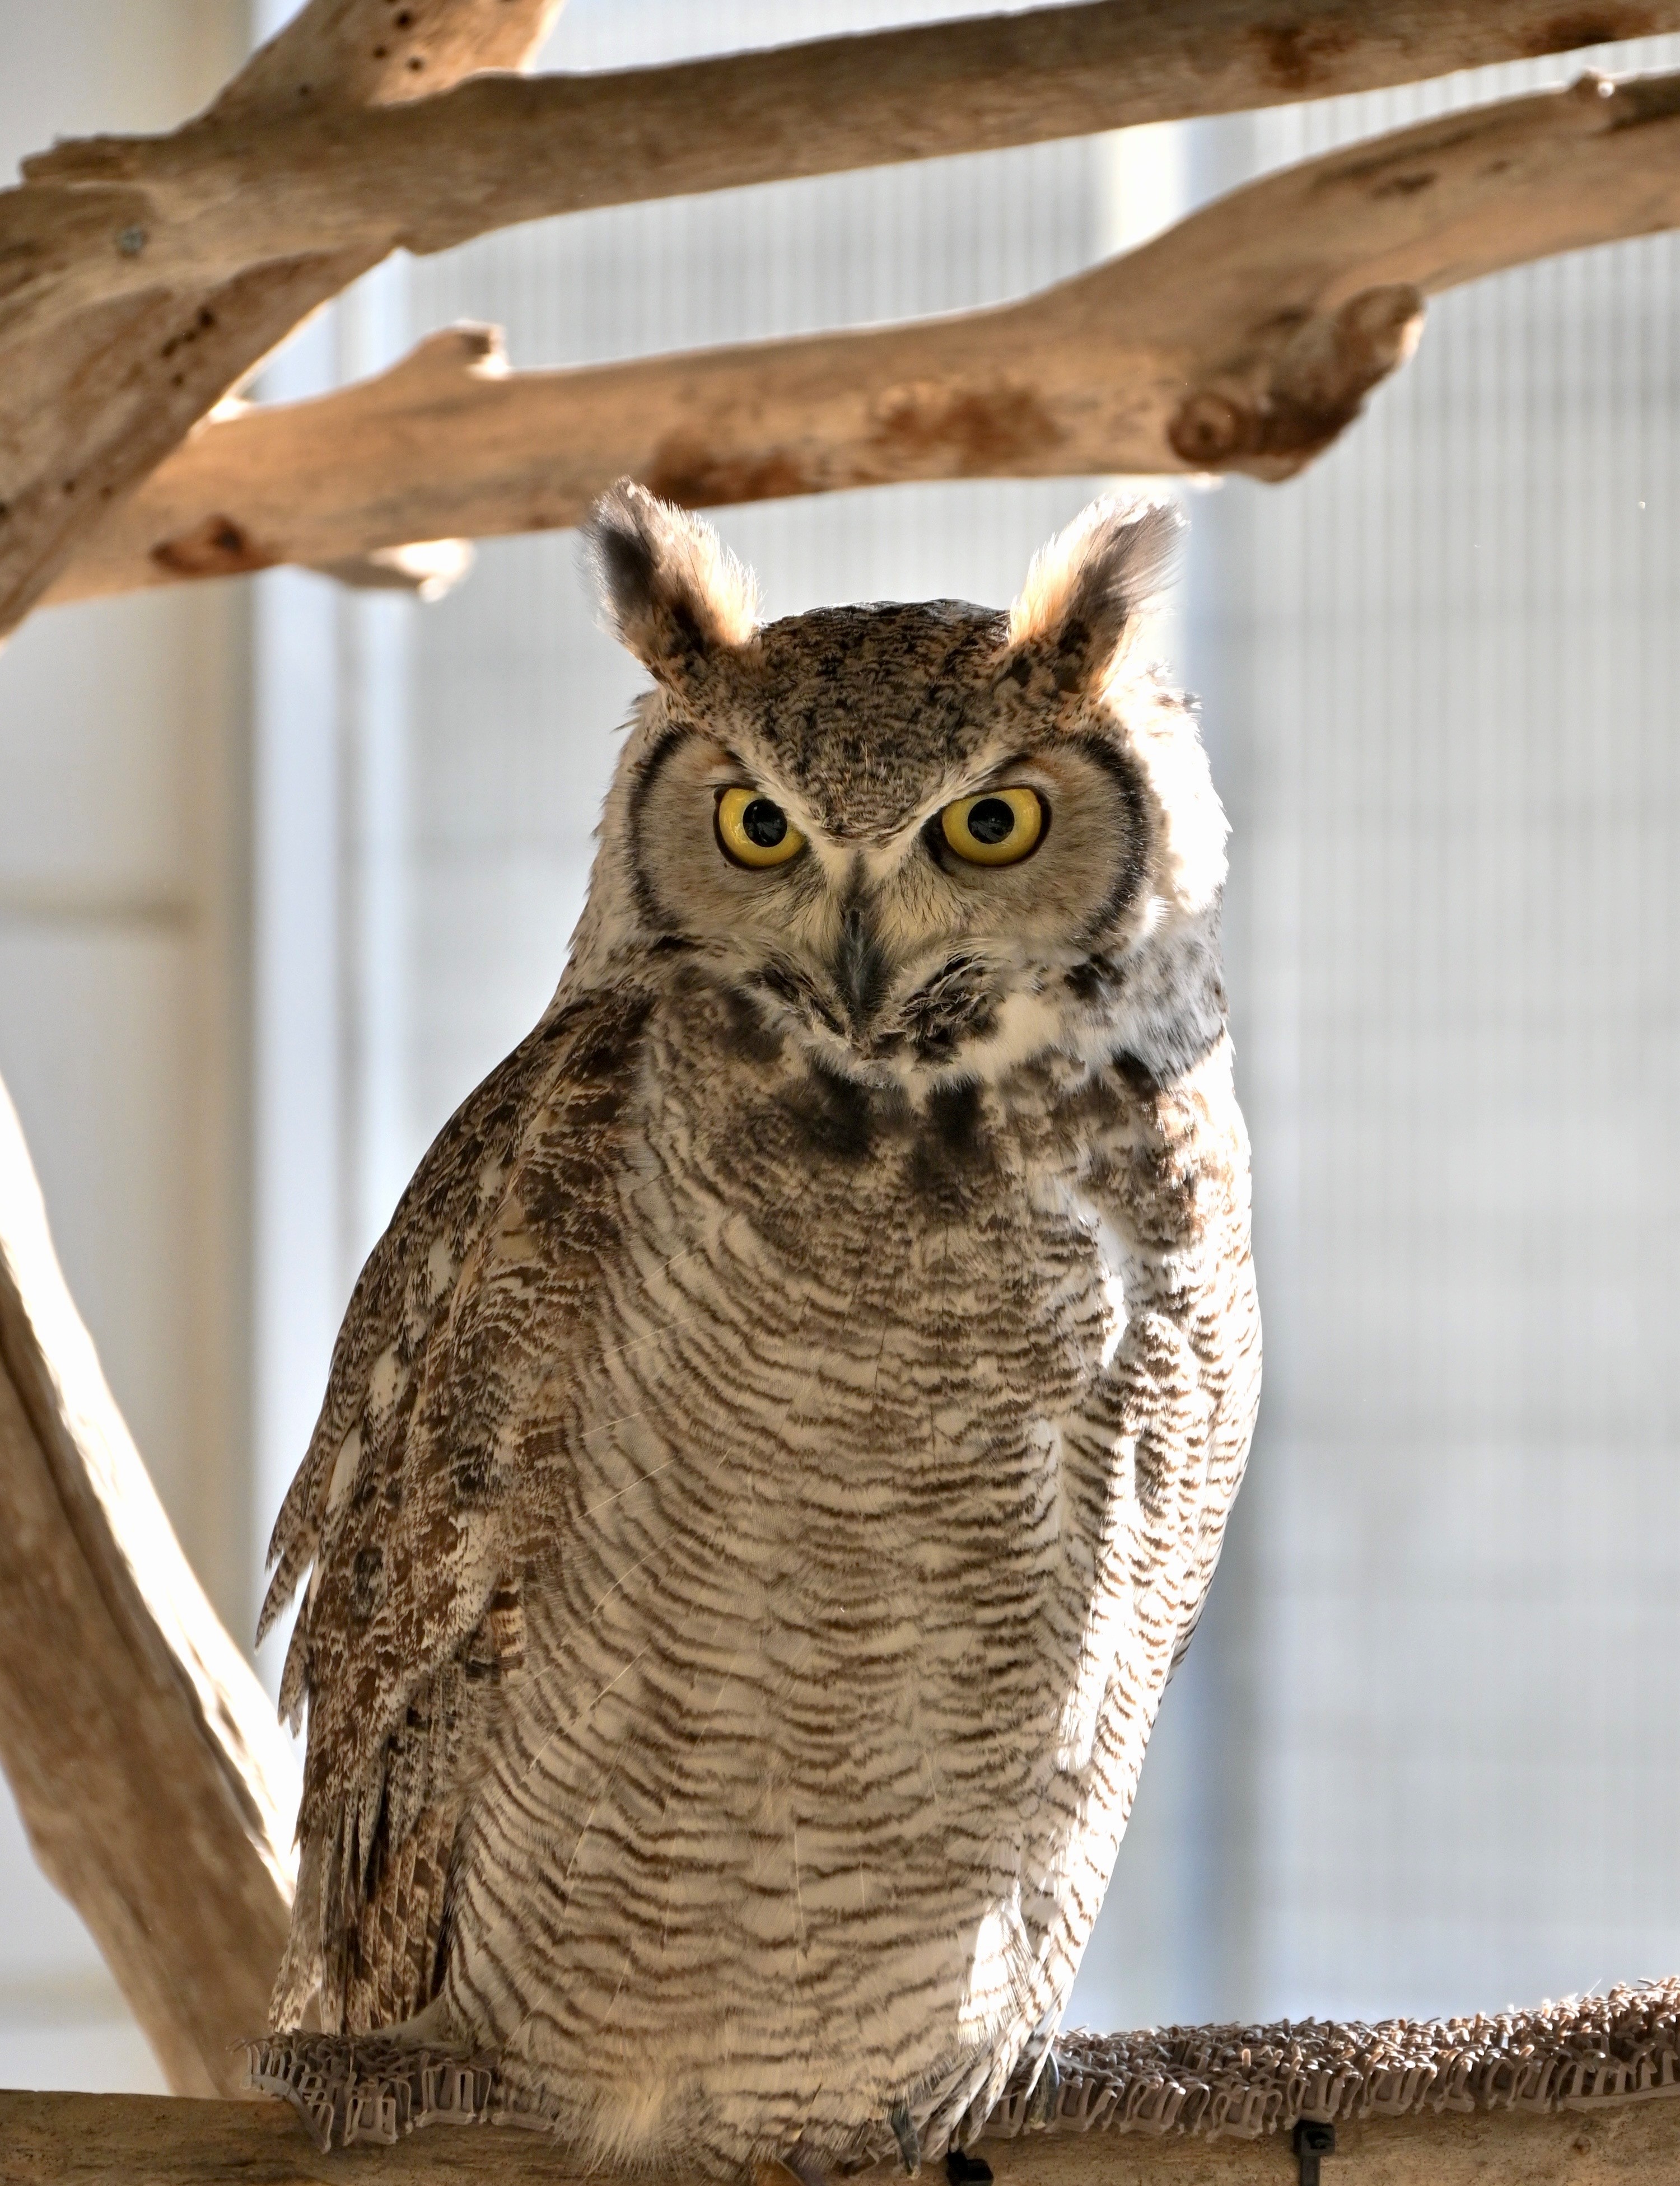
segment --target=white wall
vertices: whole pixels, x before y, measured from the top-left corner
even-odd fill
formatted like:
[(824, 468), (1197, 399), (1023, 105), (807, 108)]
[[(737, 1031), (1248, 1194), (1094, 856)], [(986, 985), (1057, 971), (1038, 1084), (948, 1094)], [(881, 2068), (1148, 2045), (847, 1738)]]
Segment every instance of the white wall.
[[(244, 608), (237, 591), (217, 590), (42, 612), (0, 652), (0, 1068), (27, 1132), (70, 1284), (183, 1543), (225, 1617), (243, 1630), (251, 1597), (245, 1388), (244, 783)], [(0, 0), (0, 177), (58, 133), (166, 126), (193, 110), (236, 64), (244, 45), (244, 8), (231, 0)], [(0, 2083), (159, 2088), (158, 2071), (78, 1921), (35, 1871), (15, 1813), (0, 1785), (0, 1861), (7, 1904), (0, 1926)]]

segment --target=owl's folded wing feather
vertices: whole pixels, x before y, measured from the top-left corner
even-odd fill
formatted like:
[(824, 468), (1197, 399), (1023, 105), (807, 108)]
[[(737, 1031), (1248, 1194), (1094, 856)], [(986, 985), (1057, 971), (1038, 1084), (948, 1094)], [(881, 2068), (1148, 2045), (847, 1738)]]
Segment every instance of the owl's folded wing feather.
[(553, 1492), (555, 1395), (598, 1277), (596, 1248), (611, 1224), (624, 1097), (647, 1008), (637, 997), (620, 991), (554, 1013), (470, 1097), (433, 1146), (357, 1285), (338, 1342), (320, 1423), (276, 1527), (265, 1628), (313, 1561), (283, 1683), (283, 1710), (310, 1703), (299, 1886), (291, 1942), (274, 2003), (277, 2024), (294, 2024), (317, 1986), (323, 2026), (351, 2032), (412, 2015), (434, 1993), (451, 1848), (502, 1684), (522, 1661), (522, 1587), (533, 1533)]

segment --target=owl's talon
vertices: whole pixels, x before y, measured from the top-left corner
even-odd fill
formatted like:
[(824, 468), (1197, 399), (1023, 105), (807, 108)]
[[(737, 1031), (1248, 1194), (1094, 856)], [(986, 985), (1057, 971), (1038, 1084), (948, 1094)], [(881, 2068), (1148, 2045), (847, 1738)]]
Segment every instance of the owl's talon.
[(796, 2149), (781, 2156), (762, 2159), (753, 2166), (751, 2186), (828, 2186), (827, 2174), (805, 2151)]
[(1046, 2127), (1055, 2116), (1061, 2088), (1061, 2076), (1053, 2049), (1046, 2051), (1039, 2073), (1028, 2100), (1024, 2122), (1028, 2128)]
[(907, 2105), (900, 2101), (889, 2113), (888, 2122), (898, 2146), (906, 2174), (914, 2178), (918, 2173), (921, 2166), (921, 2150), (918, 2133)]

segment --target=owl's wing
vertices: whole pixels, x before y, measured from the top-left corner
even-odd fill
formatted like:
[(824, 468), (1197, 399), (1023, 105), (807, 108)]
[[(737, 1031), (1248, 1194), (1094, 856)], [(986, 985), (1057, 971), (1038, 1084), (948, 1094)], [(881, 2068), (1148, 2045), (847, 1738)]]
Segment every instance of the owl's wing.
[(611, 1227), (625, 1083), (633, 1077), (648, 1003), (620, 990), (587, 997), (548, 1017), (462, 1105), (428, 1153), (357, 1283), (338, 1340), (319, 1425), (277, 1523), (270, 1553), (276, 1567), (260, 1628), (265, 1630), (314, 1563), (282, 1682), (283, 1712), (310, 1703), (299, 1888), (290, 1943), (274, 2003), (276, 2024), (294, 2024), (318, 1985), (323, 2025), (350, 2032), (413, 2015), (434, 1993), (451, 1848), (486, 1724), (521, 1655), (525, 1547), (566, 1458), (548, 1432), (571, 1345), (598, 1280), (599, 1249)]
[(1163, 1649), (1168, 1676), (1186, 1652), (1205, 1605), (1253, 1433), (1260, 1388), (1260, 1325), (1249, 1241), (1248, 1155), (1241, 1119), (1229, 1090), (1228, 1053), (1221, 1052), (1184, 1087), (1155, 1090), (1140, 1103), (1140, 1142), (1112, 1172), (1117, 1185), (1095, 1191), (1117, 1232), (1134, 1237), (1138, 1252), (1127, 1325), (1098, 1394), (1107, 1430), (1132, 1448), (1136, 1523), (1130, 1538), (1130, 1583), (1151, 1650)]

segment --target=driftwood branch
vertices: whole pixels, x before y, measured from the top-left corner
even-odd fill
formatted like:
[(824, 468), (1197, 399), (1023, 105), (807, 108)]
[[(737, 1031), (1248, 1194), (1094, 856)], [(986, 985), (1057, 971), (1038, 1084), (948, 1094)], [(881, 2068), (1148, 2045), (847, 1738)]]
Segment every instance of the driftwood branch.
[(1680, 76), (1612, 84), (1602, 81), (1459, 114), (1348, 148), (1244, 187), (1142, 249), (1016, 305), (921, 322), (562, 372), (509, 373), (489, 330), (456, 328), (431, 338), (386, 375), (307, 404), (245, 410), (205, 423), (90, 541), (52, 595), (62, 599), (292, 560), (318, 566), (417, 541), (570, 526), (612, 479), (627, 473), (689, 506), (735, 502), (904, 479), (994, 475), (1239, 469), (1272, 479), (1292, 474), (1336, 438), (1378, 381), (1411, 350), (1427, 295), (1538, 256), (1680, 224)]
[(291, 1886), (290, 1836), (297, 1791), (295, 1764), (266, 1696), (224, 1631), (187, 1564), (108, 1387), (54, 1257), (39, 1192), (13, 1108), (0, 1089), (0, 1753), (42, 1867), (81, 1913), (175, 2088), (192, 2094), (232, 2093), (244, 2084), (244, 2062), (227, 2046), (265, 2023), (267, 1993), (284, 1939)]
[[(188, 221), (143, 185), (87, 182), (69, 172), (0, 194), (0, 634), (16, 625), (87, 531), (175, 446), (227, 390), (305, 317), (386, 255), (386, 239), (336, 239), (292, 225), (268, 247), (234, 252), (216, 247), (214, 205)], [(204, 118), (159, 143), (228, 144), (260, 140), (264, 123), (305, 122), (327, 113), (341, 131), (391, 102), (446, 87), (485, 59), (501, 64), (535, 49), (562, 0), (410, 0), (410, 28), (398, 35), (384, 0), (312, 0), (234, 81)], [(263, 198), (266, 182), (248, 175), (244, 186)]]
[(1680, 25), (1676, 0), (1602, 0), (1584, 13), (1547, 0), (1203, 0), (1168, 9), (1151, 0), (1106, 0), (618, 75), (449, 83), (473, 67), (519, 58), (541, 33), (557, 0), (426, 0), (400, 38), (379, 0), (316, 0), (204, 116), (169, 137), (68, 143), (26, 164), (26, 183), (0, 200), (0, 632), (20, 619), (104, 515), (298, 319), (398, 244), (428, 250), (541, 214), (1068, 135), (1142, 121), (1323, 95)]
[(477, 70), (516, 70), (526, 64), (564, 4), (564, 0), (406, 0), (400, 8), (367, 0), (314, 0), (259, 50), (214, 102), (205, 118), (212, 122), (257, 123), (264, 115), (392, 106), (432, 97)]

